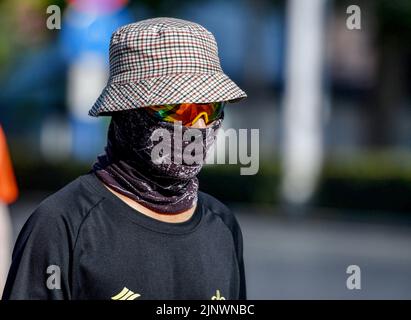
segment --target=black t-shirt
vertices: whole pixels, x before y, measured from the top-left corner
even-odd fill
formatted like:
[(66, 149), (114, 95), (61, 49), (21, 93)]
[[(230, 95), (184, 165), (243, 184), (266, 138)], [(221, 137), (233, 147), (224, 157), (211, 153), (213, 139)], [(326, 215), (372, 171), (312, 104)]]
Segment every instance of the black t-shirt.
[(210, 195), (200, 192), (196, 210), (189, 220), (181, 223), (170, 223), (159, 221), (136, 211), (110, 192), (92, 172), (78, 178), (42, 202), (23, 227), (14, 249), (12, 263), (2, 299), (129, 299), (246, 299), (246, 287), (244, 271), (242, 236), (237, 220), (227, 207)]

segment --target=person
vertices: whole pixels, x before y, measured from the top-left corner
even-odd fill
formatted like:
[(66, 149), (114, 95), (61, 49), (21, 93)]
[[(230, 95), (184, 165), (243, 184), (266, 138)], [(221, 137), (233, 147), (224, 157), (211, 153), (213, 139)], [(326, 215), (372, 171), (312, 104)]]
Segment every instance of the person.
[(5, 135), (1, 125), (0, 126), (0, 295), (2, 294), (6, 279), (8, 269), (10, 265), (11, 245), (11, 239), (12, 227), (9, 214), (8, 205), (14, 202), (18, 196), (18, 190), (8, 149)]
[(199, 24), (174, 18), (154, 18), (123, 26), (113, 33), (110, 43), (110, 76), (107, 85), (89, 112), (91, 116), (111, 116), (105, 153), (97, 157), (92, 169), (43, 201), (27, 221), (18, 238), (14, 251), (3, 299), (103, 299), (124, 300), (147, 299), (247, 299), (243, 254), (243, 241), (241, 229), (236, 218), (225, 205), (210, 195), (199, 191), (198, 173), (223, 121), (226, 102), (235, 102), (246, 97), (245, 93), (223, 73), (220, 65), (216, 43), (212, 34)]

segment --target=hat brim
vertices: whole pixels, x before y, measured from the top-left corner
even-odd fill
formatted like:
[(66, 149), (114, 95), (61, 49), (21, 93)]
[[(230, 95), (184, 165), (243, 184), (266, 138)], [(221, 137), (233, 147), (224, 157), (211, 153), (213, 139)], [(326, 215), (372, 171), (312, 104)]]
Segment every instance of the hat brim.
[(113, 112), (133, 109), (141, 107), (166, 104), (189, 103), (205, 103), (223, 101), (236, 102), (246, 97), (246, 93), (237, 86), (228, 76), (223, 73), (215, 73), (213, 74), (180, 74), (146, 79), (138, 81), (123, 83), (109, 83), (105, 88), (91, 109), (88, 114), (95, 117)]

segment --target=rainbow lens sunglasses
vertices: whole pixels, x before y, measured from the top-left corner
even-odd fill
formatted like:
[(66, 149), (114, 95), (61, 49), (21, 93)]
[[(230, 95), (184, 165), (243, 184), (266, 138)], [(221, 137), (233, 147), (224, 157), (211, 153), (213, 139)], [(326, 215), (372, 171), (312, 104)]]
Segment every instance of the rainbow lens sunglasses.
[(154, 116), (162, 121), (171, 122), (173, 123), (179, 121), (185, 126), (191, 126), (202, 117), (203, 117), (206, 124), (207, 125), (216, 120), (220, 118), (222, 115), (225, 104), (225, 102), (216, 102), (212, 103), (190, 103), (172, 104), (168, 104), (156, 106), (150, 106), (145, 108), (148, 112)]

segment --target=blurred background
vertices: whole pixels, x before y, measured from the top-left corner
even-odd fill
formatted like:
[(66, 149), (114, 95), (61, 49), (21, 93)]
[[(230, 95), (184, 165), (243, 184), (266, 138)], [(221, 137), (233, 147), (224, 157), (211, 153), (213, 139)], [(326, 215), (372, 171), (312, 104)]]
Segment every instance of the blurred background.
[[(259, 128), (259, 172), (253, 176), (240, 175), (240, 165), (209, 165), (201, 172), (199, 188), (217, 197), (235, 212), (242, 227), (249, 299), (357, 299), (411, 299), (411, 3), (406, 0), (349, 1), (305, 0), (170, 1), (152, 0), (1, 0), (0, 8), (0, 123), (5, 133), (19, 192), (18, 198), (3, 200), (4, 211), (8, 203), (13, 231), (12, 244), (25, 221), (40, 201), (89, 169), (97, 155), (104, 150), (108, 119), (92, 119), (86, 114), (104, 86), (108, 75), (108, 46), (111, 34), (118, 26), (151, 17), (170, 16), (200, 23), (215, 35), (224, 71), (247, 92), (248, 98), (237, 104), (227, 106), (225, 128)], [(361, 290), (348, 290), (346, 270), (351, 264), (361, 267)], [(52, 12), (46, 9), (55, 4), (61, 11), (61, 27)]]

